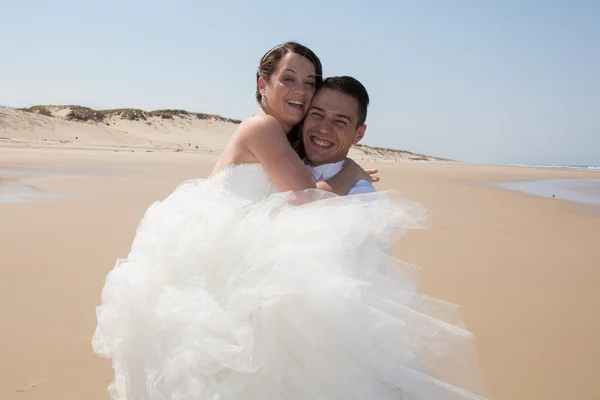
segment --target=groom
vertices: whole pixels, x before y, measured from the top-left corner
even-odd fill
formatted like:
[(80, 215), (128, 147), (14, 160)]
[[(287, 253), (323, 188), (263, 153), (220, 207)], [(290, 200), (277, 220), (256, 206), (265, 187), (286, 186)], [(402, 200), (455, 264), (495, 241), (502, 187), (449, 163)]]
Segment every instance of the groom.
[[(348, 76), (337, 76), (326, 78), (313, 98), (302, 128), (302, 137), (307, 157), (305, 161), (309, 170), (317, 181), (327, 180), (338, 173), (341, 169), (351, 147), (363, 138), (366, 128), (365, 123), (369, 101), (369, 96), (364, 86), (357, 80)], [(360, 179), (347, 195), (372, 192), (376, 191), (371, 182)]]

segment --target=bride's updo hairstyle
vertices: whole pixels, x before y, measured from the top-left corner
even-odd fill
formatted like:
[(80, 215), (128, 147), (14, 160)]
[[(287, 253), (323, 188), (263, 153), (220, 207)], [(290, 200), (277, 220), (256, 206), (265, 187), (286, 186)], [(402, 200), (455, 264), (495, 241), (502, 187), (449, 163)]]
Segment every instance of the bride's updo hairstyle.
[(323, 77), (321, 61), (312, 50), (296, 42), (288, 42), (274, 47), (265, 54), (261, 59), (256, 74), (256, 92), (255, 96), (259, 104), (261, 104), (262, 96), (259, 91), (258, 84), (258, 80), (261, 76), (267, 82), (276, 69), (279, 61), (289, 53), (295, 53), (309, 60), (313, 65), (315, 69), (315, 75), (316, 85), (317, 89), (321, 85)]
[[(312, 50), (296, 42), (287, 42), (276, 46), (270, 50), (261, 58), (256, 74), (256, 91), (255, 96), (258, 103), (262, 106), (262, 96), (258, 87), (258, 80), (261, 76), (267, 82), (276, 69), (280, 60), (289, 53), (294, 53), (304, 57), (312, 63), (315, 69), (316, 90), (321, 86), (323, 79), (322, 65), (320, 60)], [(301, 158), (305, 157), (305, 153), (301, 133), (301, 123), (292, 128), (287, 136), (290, 143), (296, 152)]]

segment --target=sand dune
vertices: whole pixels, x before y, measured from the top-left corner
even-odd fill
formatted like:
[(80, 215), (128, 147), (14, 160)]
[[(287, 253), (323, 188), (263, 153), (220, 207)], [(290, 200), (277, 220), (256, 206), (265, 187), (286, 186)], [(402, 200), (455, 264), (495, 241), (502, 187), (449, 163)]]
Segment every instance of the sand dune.
[[(189, 112), (184, 110), (165, 110), (145, 111), (137, 109), (95, 110), (86, 107), (76, 106), (34, 106), (26, 109), (0, 108), (0, 145), (8, 147), (104, 148), (116, 150), (175, 151), (207, 153), (220, 152), (226, 145), (240, 121), (216, 115)], [(411, 153), (407, 151), (358, 145), (352, 149), (350, 156), (356, 159), (374, 162), (388, 161), (395, 162), (440, 162), (449, 160)]]
[(30, 147), (49, 146), (71, 148), (97, 147), (148, 150), (173, 150), (180, 149), (208, 152), (222, 149), (237, 126), (236, 121), (202, 114), (158, 112), (146, 116), (142, 119), (129, 119), (116, 111), (127, 111), (118, 109), (105, 114), (90, 110), (86, 115), (78, 111), (82, 108), (47, 106), (31, 111), (4, 108), (0, 110), (0, 136), (4, 146), (25, 146)]

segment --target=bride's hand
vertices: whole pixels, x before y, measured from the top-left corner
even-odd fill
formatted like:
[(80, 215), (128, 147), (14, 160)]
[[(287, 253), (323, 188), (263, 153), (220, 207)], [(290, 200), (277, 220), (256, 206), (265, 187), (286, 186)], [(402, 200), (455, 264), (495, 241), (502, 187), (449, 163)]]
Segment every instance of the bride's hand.
[(373, 183), (381, 181), (379, 180), (381, 179), (377, 176), (373, 176), (379, 172), (377, 169), (366, 169), (364, 170), (370, 177), (370, 182)]

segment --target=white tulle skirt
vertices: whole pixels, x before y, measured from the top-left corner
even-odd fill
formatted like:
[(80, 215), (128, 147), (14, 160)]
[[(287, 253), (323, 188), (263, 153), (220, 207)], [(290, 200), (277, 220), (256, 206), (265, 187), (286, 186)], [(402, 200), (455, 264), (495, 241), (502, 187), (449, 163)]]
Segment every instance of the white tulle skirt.
[(130, 254), (109, 273), (97, 312), (98, 326), (92, 342), (96, 353), (112, 359), (116, 378), (110, 389), (113, 399), (144, 400), (222, 400), (477, 399), (484, 391), (472, 334), (464, 328), (456, 306), (417, 293), (418, 268), (389, 256), (390, 247), (403, 231), (421, 226), (424, 209), (389, 192), (340, 197), (314, 190), (297, 193), (274, 193), (258, 200), (212, 189), (202, 180), (180, 186), (169, 198), (150, 207), (139, 227)]

